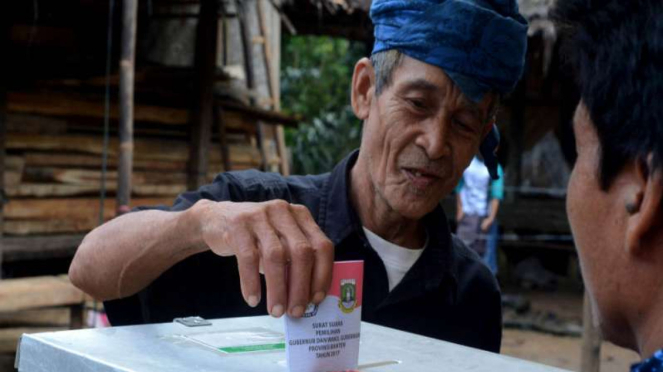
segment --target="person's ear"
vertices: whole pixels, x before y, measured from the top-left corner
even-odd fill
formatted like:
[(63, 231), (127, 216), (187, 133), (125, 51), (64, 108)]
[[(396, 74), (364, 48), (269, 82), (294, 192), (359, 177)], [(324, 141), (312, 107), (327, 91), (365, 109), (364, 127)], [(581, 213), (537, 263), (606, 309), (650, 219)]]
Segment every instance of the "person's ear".
[(351, 90), (351, 102), (353, 110), (358, 119), (363, 120), (367, 118), (370, 111), (370, 107), (375, 91), (375, 72), (371, 61), (367, 58), (362, 58), (356, 63), (353, 74)]
[(653, 170), (652, 163), (652, 156), (646, 161), (637, 161), (633, 168), (631, 176), (635, 182), (636, 187), (632, 188), (627, 197), (625, 208), (628, 214), (626, 234), (626, 249), (633, 254), (638, 255), (645, 253), (646, 248), (653, 245), (647, 243), (654, 239), (658, 238), (656, 235), (661, 233), (661, 228), (663, 225), (663, 170)]

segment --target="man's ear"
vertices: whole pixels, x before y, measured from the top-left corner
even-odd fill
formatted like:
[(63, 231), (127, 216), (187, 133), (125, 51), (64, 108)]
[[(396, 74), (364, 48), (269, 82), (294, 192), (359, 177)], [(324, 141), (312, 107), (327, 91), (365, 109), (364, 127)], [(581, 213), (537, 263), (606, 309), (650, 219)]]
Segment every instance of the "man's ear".
[(358, 119), (365, 120), (368, 116), (370, 109), (371, 102), (373, 98), (375, 90), (375, 74), (373, 66), (371, 62), (368, 58), (362, 58), (356, 63), (353, 74), (351, 90), (351, 102), (353, 110)]
[(647, 247), (654, 246), (651, 244), (646, 244), (658, 238), (656, 235), (662, 233), (663, 217), (663, 170), (653, 170), (651, 155), (647, 161), (637, 161), (632, 175), (638, 187), (631, 190), (625, 207), (629, 216), (627, 220), (626, 241), (626, 249), (633, 254), (638, 255), (645, 253)]

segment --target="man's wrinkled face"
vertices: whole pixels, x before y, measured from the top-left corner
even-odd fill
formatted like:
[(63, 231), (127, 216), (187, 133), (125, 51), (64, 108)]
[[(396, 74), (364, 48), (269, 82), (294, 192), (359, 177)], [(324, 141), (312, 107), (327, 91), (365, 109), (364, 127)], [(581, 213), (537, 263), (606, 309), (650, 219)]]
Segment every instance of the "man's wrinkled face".
[(474, 103), (467, 99), (449, 77), (439, 68), (405, 56), (401, 64), (393, 73), (391, 85), (385, 89), (371, 101), (370, 112), (365, 122), (361, 150), (368, 158), (371, 183), (379, 197), (385, 201), (389, 207), (407, 218), (418, 219), (433, 210), (439, 201), (453, 190), (472, 158), (477, 152), (481, 141), (489, 128), (488, 115), (494, 96), (488, 93), (480, 103)]

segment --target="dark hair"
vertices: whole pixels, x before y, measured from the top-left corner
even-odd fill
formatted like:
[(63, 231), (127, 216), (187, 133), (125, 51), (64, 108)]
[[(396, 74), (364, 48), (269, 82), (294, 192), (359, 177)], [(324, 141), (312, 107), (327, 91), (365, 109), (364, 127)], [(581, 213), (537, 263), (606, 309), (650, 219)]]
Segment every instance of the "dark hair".
[(574, 70), (580, 94), (598, 134), (601, 150), (600, 178), (603, 189), (607, 189), (628, 160), (646, 161), (649, 155), (654, 156), (651, 171), (660, 169), (663, 158), (663, 2), (659, 0), (558, 0), (552, 15), (560, 27), (565, 45), (563, 47)]

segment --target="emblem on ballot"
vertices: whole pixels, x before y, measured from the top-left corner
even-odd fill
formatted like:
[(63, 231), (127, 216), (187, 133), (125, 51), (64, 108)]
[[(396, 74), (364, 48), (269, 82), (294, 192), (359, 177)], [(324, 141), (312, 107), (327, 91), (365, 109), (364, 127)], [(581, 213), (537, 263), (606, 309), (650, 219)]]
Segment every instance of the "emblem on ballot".
[(351, 313), (355, 309), (356, 301), (356, 279), (343, 279), (340, 283), (340, 291), (341, 295), (339, 301), (339, 306), (341, 310), (345, 313)]

